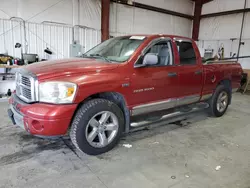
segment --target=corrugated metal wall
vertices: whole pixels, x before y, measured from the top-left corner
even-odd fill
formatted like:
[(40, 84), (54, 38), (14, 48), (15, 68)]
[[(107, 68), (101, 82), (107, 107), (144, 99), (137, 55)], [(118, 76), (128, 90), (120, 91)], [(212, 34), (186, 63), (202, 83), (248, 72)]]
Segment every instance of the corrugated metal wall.
[(23, 43), (23, 29), (22, 25), (20, 21), (16, 21), (0, 19), (0, 53), (8, 53), (9, 55), (18, 56), (19, 56), (18, 52), (19, 50), (14, 48), (16, 42)]
[(69, 46), (72, 42), (73, 40), (72, 31), (72, 27), (63, 25), (46, 24), (28, 23), (26, 25), (27, 36), (28, 46), (28, 53), (35, 53), (39, 54), (39, 57), (44, 58), (46, 58), (46, 54), (44, 53), (44, 49), (49, 48), (53, 53), (56, 59), (57, 58), (65, 58), (69, 57)]
[(79, 43), (83, 46), (83, 52), (85, 52), (92, 48), (93, 47), (101, 42), (101, 31), (99, 30), (94, 29), (82, 26), (76, 26), (75, 28), (74, 26), (75, 34), (75, 40), (80, 42)]
[[(112, 3), (110, 7), (110, 32), (112, 36), (115, 36), (127, 34), (172, 34), (190, 37), (191, 35), (192, 21), (187, 19), (165, 14), (159, 13), (152, 11), (138, 8), (120, 4)], [(166, 7), (171, 8), (181, 12), (184, 11), (183, 8), (189, 13), (187, 14), (192, 14), (193, 2), (185, 0), (177, 0), (179, 1), (173, 0), (159, 0), (155, 1), (149, 0), (140, 0), (140, 2), (151, 5), (161, 7), (159, 8)], [(185, 3), (185, 6), (182, 4)]]
[[(223, 45), (225, 52), (225, 57), (231, 57), (234, 53), (238, 54), (239, 41), (241, 30), (243, 14), (239, 12), (238, 14), (234, 14), (215, 17), (207, 18), (203, 18), (201, 21), (199, 37), (199, 48), (202, 54), (204, 54), (204, 50), (209, 48), (214, 49), (214, 55), (218, 54), (218, 49)], [(207, 14), (238, 9), (243, 9), (245, 0), (214, 0), (211, 2), (203, 5), (202, 14)], [(242, 41), (245, 44), (241, 46), (239, 56), (250, 56), (250, 13), (246, 13), (245, 18), (243, 29)], [(250, 69), (250, 58), (246, 58), (242, 59), (238, 59), (244, 69)], [(247, 8), (250, 8), (250, 0), (247, 0)]]
[[(37, 23), (25, 22), (19, 21), (0, 19), (0, 53), (7, 53), (10, 55), (17, 57), (21, 57), (21, 49), (15, 49), (15, 45), (17, 42), (22, 44), (23, 48), (23, 52), (38, 54), (40, 59), (49, 57), (44, 53), (44, 49), (47, 48), (51, 49), (53, 53), (53, 58), (66, 58), (70, 57), (70, 45), (73, 41), (73, 38), (83, 46), (82, 51), (83, 53), (101, 42), (101, 34), (100, 30), (98, 30), (82, 26), (74, 27), (74, 36), (73, 33), (73, 27), (66, 25), (61, 25), (54, 23), (43, 23), (41, 24)], [(26, 39), (24, 38), (26, 33)]]

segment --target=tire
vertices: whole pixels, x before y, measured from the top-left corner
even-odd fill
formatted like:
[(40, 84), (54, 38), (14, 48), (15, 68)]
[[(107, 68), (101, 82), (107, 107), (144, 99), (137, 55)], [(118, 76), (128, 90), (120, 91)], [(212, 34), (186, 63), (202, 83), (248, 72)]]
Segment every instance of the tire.
[(92, 155), (98, 155), (107, 152), (115, 147), (119, 141), (125, 126), (124, 116), (122, 110), (114, 103), (110, 101), (103, 99), (95, 99), (88, 101), (81, 106), (78, 110), (72, 122), (72, 126), (70, 132), (70, 137), (73, 144), (81, 151), (87, 154)]
[[(219, 117), (223, 116), (227, 109), (230, 102), (231, 92), (230, 88), (229, 88), (224, 85), (219, 85), (216, 89), (211, 99), (208, 101), (209, 105), (208, 111), (211, 116), (215, 117)], [(223, 98), (225, 97), (227, 98), (224, 102), (220, 102), (220, 98), (221, 100), (223, 96)], [(220, 104), (220, 105), (218, 104), (219, 102)]]

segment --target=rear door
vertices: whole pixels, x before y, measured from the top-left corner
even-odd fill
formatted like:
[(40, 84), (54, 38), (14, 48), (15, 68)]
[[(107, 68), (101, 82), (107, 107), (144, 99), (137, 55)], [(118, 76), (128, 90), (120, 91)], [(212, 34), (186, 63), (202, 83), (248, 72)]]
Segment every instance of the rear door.
[(202, 64), (200, 61), (201, 59), (199, 54), (198, 49), (195, 49), (196, 47), (192, 40), (180, 39), (175, 39), (175, 42), (177, 46), (180, 61), (179, 62), (179, 87), (178, 100), (177, 105), (183, 105), (191, 103), (196, 102), (200, 99), (201, 92), (203, 84), (203, 75)]

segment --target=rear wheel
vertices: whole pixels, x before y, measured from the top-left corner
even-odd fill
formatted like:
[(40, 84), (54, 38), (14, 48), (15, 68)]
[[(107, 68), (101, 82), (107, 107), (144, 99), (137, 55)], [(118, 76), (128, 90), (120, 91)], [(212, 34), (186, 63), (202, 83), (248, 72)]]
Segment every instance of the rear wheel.
[(227, 109), (229, 104), (230, 98), (230, 89), (228, 88), (224, 85), (219, 85), (216, 89), (212, 97), (209, 102), (210, 108), (209, 106), (209, 111), (210, 115), (214, 116), (215, 117), (219, 117), (223, 116)]
[(116, 145), (119, 140), (124, 129), (124, 117), (122, 112), (120, 108), (114, 103), (110, 101), (103, 99), (94, 99), (89, 101), (82, 105), (82, 106), (78, 111), (73, 121), (70, 133), (70, 136), (73, 143), (79, 150), (90, 155), (97, 155), (108, 151), (112, 149)]

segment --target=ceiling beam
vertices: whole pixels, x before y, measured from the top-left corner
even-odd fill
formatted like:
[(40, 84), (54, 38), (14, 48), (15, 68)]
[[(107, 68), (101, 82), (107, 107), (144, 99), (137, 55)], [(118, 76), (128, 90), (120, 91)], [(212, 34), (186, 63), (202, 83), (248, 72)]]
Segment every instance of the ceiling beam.
[(202, 3), (205, 4), (210, 2), (214, 0), (203, 0)]
[(250, 12), (250, 8), (245, 8), (247, 9), (238, 9), (229, 11), (225, 11), (221, 12), (213, 13), (201, 15), (201, 18), (207, 18), (220, 16), (224, 16), (234, 14)]
[(193, 21), (192, 38), (193, 40), (198, 41), (200, 28), (200, 21), (202, 17), (201, 15), (202, 13), (202, 8), (203, 4), (213, 1), (214, 0), (192, 0), (195, 2), (194, 17)]
[(210, 2), (214, 0), (191, 0), (195, 2), (200, 1), (203, 3), (201, 4), (205, 4)]
[(128, 3), (128, 0), (111, 0), (111, 2), (116, 3), (117, 3), (129, 6), (143, 9), (157, 12), (161, 13), (175, 16), (185, 18), (191, 20), (193, 20), (194, 17), (191, 15), (180, 13), (178, 12), (165, 9), (152, 6), (136, 2), (134, 2)]
[(199, 36), (200, 24), (202, 10), (202, 6), (203, 4), (201, 0), (200, 1), (196, 1), (195, 3), (194, 18), (193, 22), (192, 37), (193, 40), (198, 41)]
[(110, 10), (110, 0), (101, 0), (101, 41), (105, 41), (105, 40), (109, 39), (109, 26)]

